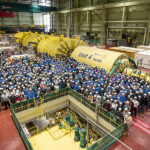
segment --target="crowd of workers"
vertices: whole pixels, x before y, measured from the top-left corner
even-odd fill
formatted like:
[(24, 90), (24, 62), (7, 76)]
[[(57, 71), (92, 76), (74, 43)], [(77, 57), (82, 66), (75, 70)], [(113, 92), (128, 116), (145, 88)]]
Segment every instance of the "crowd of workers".
[[(62, 88), (69, 87), (81, 94), (88, 99), (91, 103), (95, 103), (104, 107), (107, 111), (115, 113), (117, 117), (123, 119), (126, 115), (130, 115), (130, 112), (135, 118), (138, 113), (142, 113), (150, 107), (150, 85), (142, 80), (134, 77), (126, 76), (122, 74), (118, 73), (111, 75), (103, 69), (94, 68), (85, 64), (80, 63), (71, 58), (67, 59), (65, 58), (61, 59), (57, 59), (53, 57), (47, 56), (46, 54), (42, 54), (41, 57), (29, 58), (27, 57), (19, 59), (15, 59), (9, 62), (10, 52), (8, 51), (4, 51), (0, 53), (0, 101), (3, 102), (6, 108), (10, 106), (10, 103), (15, 103), (20, 101), (24, 101), (31, 98), (38, 97), (43, 94), (48, 93), (52, 91), (58, 90)], [(0, 105), (1, 110), (1, 103)]]

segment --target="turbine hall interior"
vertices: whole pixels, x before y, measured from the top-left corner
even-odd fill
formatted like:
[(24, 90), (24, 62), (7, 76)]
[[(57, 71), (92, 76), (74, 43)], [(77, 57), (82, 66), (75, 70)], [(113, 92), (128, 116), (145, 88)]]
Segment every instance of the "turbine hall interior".
[(149, 115), (150, 111), (150, 29), (149, 21), (150, 7), (150, 0), (45, 0), (1, 0), (0, 3), (0, 123), (0, 150), (104, 150), (149, 150), (150, 132), (150, 119)]

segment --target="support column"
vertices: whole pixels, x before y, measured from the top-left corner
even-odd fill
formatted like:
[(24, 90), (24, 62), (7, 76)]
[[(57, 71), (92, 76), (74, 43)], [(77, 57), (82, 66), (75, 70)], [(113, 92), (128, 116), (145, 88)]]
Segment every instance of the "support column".
[[(18, 23), (19, 27), (21, 25), (20, 22), (20, 17), (19, 12), (15, 12), (17, 13)], [(18, 0), (15, 1), (18, 2)]]
[(122, 34), (127, 30), (124, 28), (123, 28), (126, 24), (125, 25), (125, 21), (127, 21), (127, 17), (128, 7), (123, 7), (122, 10), (123, 8), (122, 13), (122, 21), (121, 26), (120, 39), (122, 38)]
[[(146, 43), (144, 44), (149, 45), (150, 43), (150, 37), (149, 39), (150, 33), (150, 15), (149, 15), (148, 19), (149, 21), (147, 25), (147, 29), (148, 31), (147, 32)], [(150, 13), (150, 11), (148, 12)], [(149, 6), (150, 8), (150, 5)]]
[[(67, 16), (67, 37), (69, 38), (71, 34), (72, 18), (72, 12), (69, 12)], [(68, 0), (68, 5), (69, 9), (72, 9), (72, 0)]]
[[(87, 32), (91, 32), (92, 30), (92, 10), (88, 11), (87, 12)], [(93, 0), (90, 0), (89, 2), (89, 6), (93, 5)]]
[[(59, 34), (59, 13), (57, 13), (57, 11), (53, 14), (55, 14), (56, 20), (55, 24), (56, 28), (56, 34)], [(56, 1), (55, 5), (57, 9), (58, 7), (59, 9), (59, 1)]]
[(74, 23), (74, 34), (76, 34), (77, 36), (78, 32), (78, 13), (76, 11), (74, 14), (74, 20), (75, 18)]
[[(78, 27), (79, 27), (78, 24), (79, 26), (78, 21), (79, 21), (78, 16), (78, 12), (74, 12), (74, 34), (77, 34), (75, 35), (79, 34), (79, 30)], [(74, 5), (77, 9), (79, 6), (79, 0), (74, 0)]]
[(149, 39), (150, 33), (150, 16), (149, 19), (148, 28), (147, 35), (146, 39), (147, 37), (147, 39), (145, 44), (148, 45), (150, 44), (150, 37)]
[(68, 29), (68, 13), (65, 13), (64, 16), (64, 26), (65, 32), (62, 34), (65, 34)]
[(92, 30), (92, 11), (87, 11), (87, 32), (91, 32)]
[[(31, 25), (34, 25), (34, 13), (31, 13), (32, 17), (31, 15), (32, 21)], [(30, 3), (33, 4), (33, 2)]]
[(59, 14), (58, 13), (54, 14), (56, 15), (56, 33), (59, 34)]
[(102, 13), (102, 21), (101, 26), (102, 24), (101, 29), (101, 44), (105, 44), (106, 42), (106, 22), (105, 22), (107, 19), (106, 14), (106, 10), (107, 9), (103, 8)]

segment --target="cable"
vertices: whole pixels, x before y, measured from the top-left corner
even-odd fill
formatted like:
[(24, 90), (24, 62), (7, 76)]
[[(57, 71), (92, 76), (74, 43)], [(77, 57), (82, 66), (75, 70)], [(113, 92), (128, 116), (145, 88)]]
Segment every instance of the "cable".
[(116, 140), (126, 147), (127, 149), (132, 150), (132, 148), (131, 148), (118, 139), (107, 131), (101, 127), (96, 124), (96, 123), (91, 120), (92, 119), (87, 118), (87, 120), (91, 122), (96, 126), (100, 128), (106, 132), (106, 133), (110, 135)]

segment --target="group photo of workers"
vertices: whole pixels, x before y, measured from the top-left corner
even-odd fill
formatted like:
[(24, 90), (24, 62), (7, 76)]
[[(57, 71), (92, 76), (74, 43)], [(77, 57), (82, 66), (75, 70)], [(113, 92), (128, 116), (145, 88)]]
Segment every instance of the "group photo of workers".
[(150, 85), (146, 82), (141, 79), (134, 77), (126, 76), (120, 73), (116, 73), (111, 75), (104, 70), (99, 68), (90, 66), (83, 63), (78, 62), (72, 58), (64, 58), (60, 59), (48, 56), (47, 54), (43, 54), (39, 57), (32, 58), (28, 57), (23, 57), (20, 59), (14, 59), (10, 61), (9, 57), (13, 54), (8, 51), (4, 51), (0, 53), (0, 110), (2, 110), (2, 103), (5, 107), (5, 110), (9, 108), (11, 104), (17, 103), (21, 101), (25, 101), (33, 98), (38, 97), (47, 93), (67, 87), (71, 88), (80, 94), (87, 98), (90, 103), (97, 103), (109, 112), (113, 113), (119, 118), (125, 121), (126, 116), (132, 116), (136, 119), (137, 114), (142, 114), (150, 108)]

